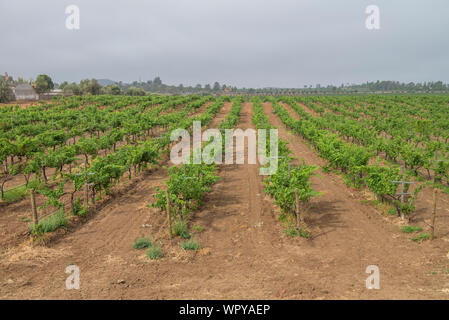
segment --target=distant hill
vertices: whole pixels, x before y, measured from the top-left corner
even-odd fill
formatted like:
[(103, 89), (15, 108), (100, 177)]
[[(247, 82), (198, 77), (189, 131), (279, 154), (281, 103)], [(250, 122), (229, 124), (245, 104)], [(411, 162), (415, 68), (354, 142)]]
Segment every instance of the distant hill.
[(102, 86), (105, 86), (116, 83), (117, 82), (109, 79), (97, 79), (98, 83)]

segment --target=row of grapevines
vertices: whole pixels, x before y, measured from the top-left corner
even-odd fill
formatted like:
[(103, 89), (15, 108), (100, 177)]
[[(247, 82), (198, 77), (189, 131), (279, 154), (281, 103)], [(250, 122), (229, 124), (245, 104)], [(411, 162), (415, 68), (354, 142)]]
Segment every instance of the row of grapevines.
[[(284, 124), (311, 143), (315, 148), (321, 157), (328, 160), (328, 167), (335, 168), (341, 170), (352, 183), (358, 186), (366, 185), (378, 197), (384, 197), (388, 196), (394, 199), (398, 185), (391, 182), (407, 178), (399, 174), (399, 167), (387, 166), (382, 166), (378, 164), (373, 165), (367, 164), (372, 155), (372, 151), (363, 147), (343, 141), (338, 136), (320, 128), (302, 108), (294, 104), (292, 106), (298, 113), (301, 116), (299, 120), (294, 120), (286, 109), (274, 99), (268, 98), (272, 103), (274, 110)], [(399, 210), (405, 213), (410, 213), (414, 208), (412, 201), (406, 204), (399, 203), (396, 196), (395, 204)]]
[[(275, 202), (281, 209), (285, 213), (292, 213), (296, 216), (297, 228), (299, 220), (302, 220), (299, 214), (304, 208), (313, 196), (320, 195), (311, 187), (311, 178), (315, 173), (318, 168), (312, 165), (306, 165), (304, 162), (299, 165), (291, 166), (289, 162), (295, 158), (290, 157), (291, 151), (288, 149), (287, 144), (284, 140), (278, 139), (279, 146), (278, 149), (278, 168), (276, 172), (264, 180), (265, 187), (264, 191), (273, 198)], [(263, 107), (259, 98), (253, 98), (252, 100), (254, 107), (254, 113), (252, 120), (258, 129), (262, 129), (269, 130), (273, 128), (264, 112)], [(267, 138), (267, 143), (266, 150), (270, 150), (269, 145), (269, 138)], [(303, 206), (303, 208), (296, 207), (300, 205), (297, 201), (298, 199)], [(298, 230), (304, 235), (306, 230)]]
[[(169, 198), (170, 206), (169, 216), (179, 216), (178, 224), (184, 224), (183, 220), (183, 216), (192, 210), (194, 210), (200, 206), (206, 193), (211, 190), (210, 188), (219, 178), (216, 173), (218, 168), (216, 164), (205, 164), (203, 158), (199, 164), (193, 164), (193, 154), (190, 154), (190, 161), (182, 166), (174, 166), (169, 169), (169, 176), (167, 181), (165, 190), (160, 188), (156, 188), (157, 193), (153, 196), (158, 200), (150, 206), (163, 210), (167, 210), (167, 198)], [(219, 129), (229, 129), (237, 124), (240, 115), (242, 99), (240, 96), (233, 99), (231, 109), (228, 116), (219, 125)], [(189, 237), (189, 232), (183, 232), (180, 236)], [(211, 118), (207, 121), (201, 120), (203, 126), (207, 125)]]

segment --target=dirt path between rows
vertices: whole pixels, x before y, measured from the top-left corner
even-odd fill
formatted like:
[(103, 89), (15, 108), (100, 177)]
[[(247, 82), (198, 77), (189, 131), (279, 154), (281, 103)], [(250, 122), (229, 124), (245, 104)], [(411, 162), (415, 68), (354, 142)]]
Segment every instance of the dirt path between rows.
[[(167, 173), (161, 169), (140, 178), (133, 190), (129, 190), (106, 206), (88, 223), (49, 248), (17, 251), (15, 255), (10, 254), (7, 261), (0, 261), (0, 298), (116, 299), (301, 299), (394, 298), (398, 299), (417, 298), (449, 298), (449, 279), (447, 273), (447, 243), (442, 241), (417, 245), (409, 240), (381, 218), (373, 208), (364, 205), (343, 185), (338, 176), (321, 173), (321, 178), (314, 178), (313, 187), (324, 195), (316, 199), (306, 219), (315, 235), (313, 240), (286, 237), (281, 224), (276, 218), (278, 209), (263, 192), (262, 178), (259, 174), (257, 165), (221, 165), (219, 173), (221, 180), (214, 185), (203, 206), (192, 218), (191, 225), (201, 225), (206, 230), (193, 236), (203, 247), (198, 253), (187, 252), (179, 247), (180, 239), (174, 239), (171, 244), (166, 235), (165, 215), (158, 210), (147, 207), (157, 186), (162, 186)], [(280, 137), (290, 142), (290, 148), (298, 158), (304, 158), (307, 163), (322, 164), (322, 160), (315, 155), (299, 137), (288, 132), (273, 113), (270, 104), (264, 104), (264, 109), (273, 125), (278, 126)], [(137, 237), (149, 235), (161, 242), (165, 257), (157, 261), (148, 260), (143, 252), (132, 249), (131, 245)], [(65, 290), (66, 266), (72, 263), (80, 267), (81, 273), (81, 290)], [(366, 266), (379, 265), (381, 275), (380, 290), (365, 289)], [(252, 128), (252, 104), (244, 103), (238, 128)], [(215, 128), (231, 108), (228, 102), (209, 127)], [(446, 266), (446, 274), (440, 270)]]

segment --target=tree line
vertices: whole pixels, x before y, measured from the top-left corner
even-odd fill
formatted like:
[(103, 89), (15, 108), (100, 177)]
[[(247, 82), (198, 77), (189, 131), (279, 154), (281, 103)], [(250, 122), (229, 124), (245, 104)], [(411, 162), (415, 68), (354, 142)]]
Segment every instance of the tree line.
[(331, 85), (325, 86), (318, 84), (314, 87), (311, 85), (306, 85), (302, 88), (240, 88), (229, 86), (215, 81), (213, 85), (207, 84), (204, 85), (198, 84), (194, 86), (174, 85), (164, 84), (160, 77), (156, 77), (152, 80), (144, 81), (135, 81), (131, 83), (125, 83), (121, 81), (102, 86), (98, 79), (86, 79), (82, 80), (78, 83), (65, 81), (60, 84), (54, 83), (52, 79), (48, 75), (42, 74), (35, 79), (25, 80), (19, 77), (16, 81), (11, 77), (0, 76), (0, 102), (8, 102), (13, 100), (13, 94), (11, 86), (23, 83), (29, 83), (35, 88), (36, 92), (40, 94), (48, 92), (56, 88), (62, 90), (65, 95), (98, 95), (102, 94), (115, 95), (143, 96), (148, 93), (167, 94), (234, 95), (257, 95), (268, 96), (316, 94), (347, 94), (370, 93), (384, 93), (388, 92), (397, 93), (445, 93), (449, 92), (449, 85), (441, 81), (433, 82), (416, 83), (412, 82), (408, 83), (401, 83), (397, 81), (384, 81), (368, 82), (361, 84), (342, 84), (338, 86)]
[[(225, 85), (220, 85), (217, 81), (212, 85), (208, 84), (204, 85), (198, 84), (195, 86), (184, 86), (182, 83), (177, 86), (164, 84), (159, 76), (145, 82), (139, 81), (135, 81), (131, 83), (125, 83), (121, 81), (101, 86), (97, 79), (88, 79), (82, 80), (79, 84), (64, 82), (59, 85), (59, 89), (61, 89), (67, 93), (72, 93), (75, 95), (90, 94), (94, 95), (101, 94), (120, 95), (143, 96), (147, 93), (172, 94), (205, 94), (222, 93), (226, 91), (228, 87)], [(237, 88), (230, 88), (230, 90), (237, 90)]]

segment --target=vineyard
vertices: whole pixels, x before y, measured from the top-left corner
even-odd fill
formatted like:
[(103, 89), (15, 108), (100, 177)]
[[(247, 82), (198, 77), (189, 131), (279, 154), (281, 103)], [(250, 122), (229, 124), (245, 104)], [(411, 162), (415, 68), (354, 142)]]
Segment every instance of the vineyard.
[[(25, 106), (12, 104), (0, 106), (0, 298), (23, 298), (240, 299), (376, 299), (380, 298), (413, 299), (449, 298), (449, 97), (445, 95), (388, 95), (251, 97), (247, 96), (129, 96), (89, 95), (60, 98)], [(207, 129), (277, 129), (278, 149), (272, 151), (269, 133), (263, 144), (264, 156), (277, 159), (277, 172), (268, 176), (259, 175), (259, 169), (268, 164), (232, 164), (199, 162), (175, 165), (168, 159), (174, 143), (171, 134), (177, 128), (192, 133), (194, 121), (201, 121), (203, 131)], [(72, 264), (80, 267), (83, 281), (81, 291), (65, 290), (65, 267)], [(382, 290), (365, 289), (366, 269), (370, 265), (380, 266)], [(203, 141), (202, 150), (206, 150), (207, 141)], [(222, 155), (226, 147), (223, 138)]]

